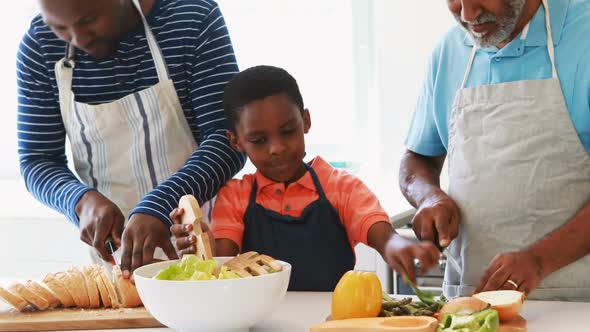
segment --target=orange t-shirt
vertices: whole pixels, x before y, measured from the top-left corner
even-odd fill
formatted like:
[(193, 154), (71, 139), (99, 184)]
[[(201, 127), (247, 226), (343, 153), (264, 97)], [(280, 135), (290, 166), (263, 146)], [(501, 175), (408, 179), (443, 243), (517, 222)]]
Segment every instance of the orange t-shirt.
[[(232, 240), (241, 248), (244, 229), (244, 216), (248, 205), (254, 179), (258, 186), (256, 199), (257, 203), (268, 209), (284, 215), (299, 217), (308, 205), (319, 198), (310, 173), (306, 172), (300, 179), (285, 188), (284, 183), (272, 181), (257, 172), (253, 174), (246, 175), (241, 179), (234, 179), (227, 182), (219, 191), (211, 214), (211, 228), (216, 239), (224, 238)], [(360, 242), (367, 244), (368, 231), (373, 224), (380, 222), (389, 222), (389, 217), (374, 194), (356, 177), (342, 170), (336, 169), (318, 156), (311, 161), (310, 165), (316, 173), (327, 198), (338, 213), (347, 233), (352, 249)]]

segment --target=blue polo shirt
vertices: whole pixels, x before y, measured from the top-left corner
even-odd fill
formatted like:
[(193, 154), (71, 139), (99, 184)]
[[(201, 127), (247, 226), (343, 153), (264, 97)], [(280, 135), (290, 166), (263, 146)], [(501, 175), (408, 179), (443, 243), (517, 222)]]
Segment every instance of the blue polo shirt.
[[(446, 154), (448, 146), (448, 127), (454, 99), (463, 79), (473, 45), (472, 39), (463, 29), (458, 26), (450, 30), (434, 50), (429, 61), (425, 80), (421, 89), (414, 115), (405, 141), (406, 147), (410, 150), (423, 155), (434, 156)], [(556, 66), (563, 93), (572, 121), (583, 146), (590, 154), (590, 0), (549, 0), (549, 10), (556, 57)], [(465, 87), (478, 86), (525, 80), (537, 80), (551, 78), (552, 72), (547, 47), (547, 36), (545, 24), (545, 11), (542, 5), (531, 21), (528, 33), (524, 39), (519, 35), (502, 49), (494, 47), (477, 50), (472, 69)]]

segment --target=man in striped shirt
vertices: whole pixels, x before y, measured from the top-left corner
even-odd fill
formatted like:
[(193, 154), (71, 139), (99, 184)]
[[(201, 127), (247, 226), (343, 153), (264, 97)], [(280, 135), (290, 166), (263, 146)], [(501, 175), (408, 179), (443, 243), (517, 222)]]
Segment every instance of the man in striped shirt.
[[(170, 256), (175, 255), (169, 239), (169, 214), (183, 194), (194, 194), (201, 203), (213, 197), (220, 186), (242, 168), (245, 158), (230, 147), (226, 137), (226, 127), (221, 101), (224, 86), (238, 70), (229, 35), (219, 8), (213, 0), (124, 0), (39, 0), (42, 14), (34, 18), (20, 45), (17, 58), (18, 102), (18, 140), (21, 171), (28, 189), (37, 199), (67, 216), (79, 228), (82, 240), (97, 249), (103, 259), (111, 259), (104, 242), (111, 236), (117, 246), (122, 246), (122, 267), (126, 276), (134, 269), (151, 261), (156, 247), (160, 247)], [(156, 150), (165, 138), (182, 131), (184, 118), (186, 130), (197, 149), (192, 149), (178, 166), (167, 174), (152, 165), (170, 163), (175, 149)], [(117, 182), (112, 179), (113, 168), (117, 176), (139, 182), (152, 177), (144, 192), (130, 188), (127, 196), (141, 194), (127, 212), (113, 192)], [(138, 109), (137, 132), (106, 147), (93, 143), (113, 140), (103, 132), (127, 134), (125, 113)], [(160, 110), (163, 100), (177, 106), (181, 120), (171, 117), (171, 123), (183, 122), (158, 132), (156, 123), (159, 116), (169, 117), (169, 110)], [(65, 151), (66, 132), (71, 143), (77, 174), (82, 181), (68, 168)], [(169, 76), (175, 92), (168, 96), (152, 88), (165, 82)], [(59, 63), (70, 44), (76, 49), (67, 53), (72, 62)], [(149, 105), (154, 97), (155, 113), (150, 114)], [(132, 160), (127, 168), (118, 165), (127, 159)], [(159, 67), (156, 59), (160, 53), (164, 66)], [(148, 176), (134, 170), (149, 169)], [(130, 99), (138, 105), (127, 107)], [(167, 175), (154, 183), (160, 173)], [(68, 89), (63, 88), (63, 81), (69, 82)], [(123, 233), (123, 226), (126, 216), (128, 220)], [(155, 39), (155, 46), (149, 42)]]

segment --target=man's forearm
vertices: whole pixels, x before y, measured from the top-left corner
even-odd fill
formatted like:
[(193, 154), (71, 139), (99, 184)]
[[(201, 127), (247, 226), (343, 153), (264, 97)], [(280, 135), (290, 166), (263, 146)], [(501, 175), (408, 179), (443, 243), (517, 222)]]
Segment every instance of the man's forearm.
[(191, 156), (183, 168), (169, 178), (147, 194), (131, 214), (140, 213), (151, 215), (170, 225), (172, 224), (168, 214), (176, 207), (181, 196), (188, 193), (193, 194), (201, 204), (207, 201), (217, 194), (219, 187), (232, 178), (243, 166), (245, 162), (245, 156), (234, 150), (230, 145), (225, 134), (225, 129), (219, 129), (216, 133), (212, 134), (200, 145), (198, 150)]
[(50, 160), (44, 160), (21, 158), (21, 173), (24, 179), (27, 189), (35, 198), (43, 203), (68, 217), (73, 224), (78, 225), (78, 218), (75, 211), (76, 204), (85, 192), (94, 189), (87, 186), (80, 182), (70, 170), (63, 164)]
[(440, 187), (440, 175), (444, 161), (446, 156), (431, 157), (420, 155), (410, 151), (406, 151), (402, 159), (400, 167), (399, 180), (400, 189), (410, 204), (418, 208), (427, 198), (442, 191)]
[(571, 220), (532, 245), (527, 250), (537, 259), (541, 266), (543, 278), (556, 271), (582, 258), (590, 253), (590, 203), (587, 203), (585, 207), (578, 212)]

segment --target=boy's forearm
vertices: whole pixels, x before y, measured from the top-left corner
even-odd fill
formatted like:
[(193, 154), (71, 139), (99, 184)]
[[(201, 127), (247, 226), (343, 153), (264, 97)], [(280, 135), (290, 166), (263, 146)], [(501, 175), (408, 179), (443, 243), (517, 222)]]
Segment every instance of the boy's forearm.
[(418, 208), (426, 199), (442, 191), (440, 187), (440, 175), (446, 155), (431, 157), (418, 154), (408, 150), (404, 154), (401, 162), (399, 176), (399, 183), (401, 191), (411, 205)]
[(389, 221), (385, 221), (376, 223), (370, 227), (367, 237), (367, 241), (368, 245), (378, 251), (381, 256), (385, 258), (385, 248), (387, 243), (390, 239), (395, 233), (394, 229)]
[(239, 247), (237, 243), (236, 243), (232, 240), (224, 238), (215, 239), (214, 256), (234, 256), (238, 255), (239, 251)]

